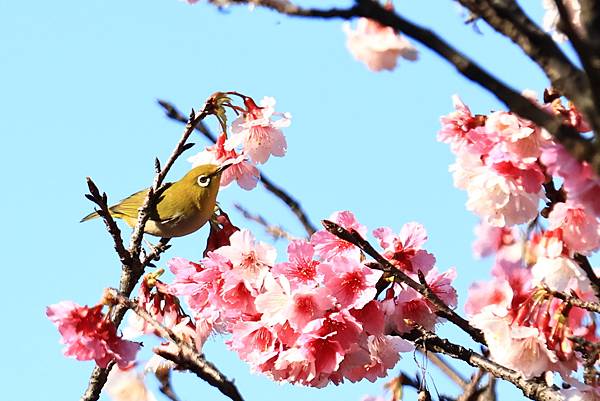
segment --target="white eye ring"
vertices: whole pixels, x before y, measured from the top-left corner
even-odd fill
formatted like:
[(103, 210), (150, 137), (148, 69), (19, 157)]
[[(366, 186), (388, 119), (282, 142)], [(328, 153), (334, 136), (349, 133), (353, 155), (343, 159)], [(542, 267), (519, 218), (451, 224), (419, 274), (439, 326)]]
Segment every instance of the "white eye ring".
[(200, 187), (207, 187), (210, 183), (211, 179), (209, 176), (205, 175), (201, 175), (197, 178), (197, 182)]

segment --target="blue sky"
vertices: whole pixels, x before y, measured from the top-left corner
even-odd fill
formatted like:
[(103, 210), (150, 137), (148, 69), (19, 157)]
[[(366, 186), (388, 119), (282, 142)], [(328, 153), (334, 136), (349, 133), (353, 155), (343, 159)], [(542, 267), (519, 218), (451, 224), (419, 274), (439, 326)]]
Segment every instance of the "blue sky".
[[(474, 261), (470, 253), (476, 218), (464, 209), (465, 193), (453, 188), (447, 169), (453, 158), (448, 147), (435, 141), (440, 116), (452, 110), (450, 95), (458, 93), (476, 113), (502, 108), (495, 98), (457, 74), (455, 70), (419, 44), (420, 60), (415, 63), (401, 62), (397, 71), (374, 74), (353, 60), (345, 48), (340, 22), (291, 19), (263, 10), (250, 11), (242, 7), (220, 12), (205, 4), (190, 5), (174, 0), (23, 2), (0, 0), (0, 111), (2, 195), (4, 265), (3, 376), (2, 400), (60, 400), (79, 399), (93, 365), (62, 357), (57, 330), (44, 316), (45, 306), (68, 298), (85, 305), (98, 302), (103, 288), (118, 284), (119, 265), (109, 237), (99, 221), (79, 225), (79, 219), (93, 209), (85, 197), (85, 177), (90, 175), (113, 202), (152, 183), (154, 156), (165, 159), (182, 133), (182, 126), (165, 118), (155, 99), (172, 100), (185, 114), (216, 90), (235, 90), (259, 99), (266, 95), (276, 97), (279, 111), (291, 111), (294, 123), (287, 130), (288, 156), (269, 160), (263, 171), (301, 201), (314, 223), (338, 210), (352, 210), (370, 230), (386, 224), (397, 230), (407, 221), (423, 222), (430, 235), (427, 249), (436, 255), (439, 269), (456, 266), (461, 309), (470, 282), (488, 277), (491, 261)], [(480, 24), (483, 35), (461, 22), (464, 16), (453, 1), (406, 1), (396, 4), (404, 14), (434, 29), (518, 89), (530, 88), (541, 92), (547, 83), (541, 72), (507, 41)], [(205, 354), (236, 382), (247, 400), (359, 400), (363, 394), (380, 394), (382, 382), (335, 386), (319, 390), (274, 384), (262, 376), (249, 374), (248, 368), (216, 338), (208, 343)], [(301, 236), (303, 230), (288, 209), (260, 187), (250, 193), (233, 186), (222, 191), (218, 199), (237, 224), (251, 229), (261, 238), (269, 241), (260, 228), (233, 212), (234, 201)], [(221, 400), (225, 398), (190, 374), (176, 373), (173, 383), (182, 400), (206, 399)], [(198, 259), (203, 251), (207, 231), (176, 240), (164, 259), (175, 256)], [(453, 393), (457, 390), (431, 367), (429, 381), (442, 393)], [(416, 370), (412, 355), (406, 355), (397, 368), (411, 373)], [(182, 158), (169, 175), (175, 180), (190, 167)], [(529, 3), (532, 15), (541, 16), (541, 1)], [(200, 136), (194, 138), (196, 152), (207, 143)], [(441, 333), (460, 340), (451, 328), (443, 327)], [(332, 4), (313, 0), (304, 4)]]

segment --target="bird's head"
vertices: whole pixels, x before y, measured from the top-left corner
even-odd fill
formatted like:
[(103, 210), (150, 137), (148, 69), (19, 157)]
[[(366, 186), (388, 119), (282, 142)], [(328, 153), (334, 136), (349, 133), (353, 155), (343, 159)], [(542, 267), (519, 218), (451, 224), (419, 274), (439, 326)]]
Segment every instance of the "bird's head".
[(231, 166), (231, 164), (222, 165), (220, 166), (212, 164), (204, 164), (196, 167), (190, 170), (180, 181), (184, 188), (188, 188), (192, 189), (194, 193), (197, 193), (199, 198), (207, 197), (211, 198), (217, 194), (220, 185), (221, 173), (227, 168)]

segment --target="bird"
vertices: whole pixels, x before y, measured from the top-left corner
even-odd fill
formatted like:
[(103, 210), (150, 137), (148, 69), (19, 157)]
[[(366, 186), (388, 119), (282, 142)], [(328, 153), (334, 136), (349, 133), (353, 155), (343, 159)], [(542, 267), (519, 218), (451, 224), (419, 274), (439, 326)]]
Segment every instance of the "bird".
[[(144, 232), (148, 234), (163, 238), (169, 238), (185, 236), (198, 230), (209, 220), (214, 212), (216, 204), (216, 199), (220, 185), (221, 173), (232, 164), (219, 166), (212, 164), (205, 164), (193, 168), (178, 181), (165, 184), (155, 204), (148, 209), (149, 218), (144, 227)], [(138, 213), (150, 189), (144, 189), (133, 194), (110, 207), (109, 211), (112, 217), (122, 219), (132, 228), (137, 224)], [(98, 212), (91, 212), (80, 221), (84, 222), (99, 217)]]

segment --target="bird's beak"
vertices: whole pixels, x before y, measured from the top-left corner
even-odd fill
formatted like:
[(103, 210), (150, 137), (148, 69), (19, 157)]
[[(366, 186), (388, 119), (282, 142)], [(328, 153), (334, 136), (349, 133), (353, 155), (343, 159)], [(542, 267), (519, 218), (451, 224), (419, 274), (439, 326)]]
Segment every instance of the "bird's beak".
[(234, 164), (232, 163), (227, 163), (229, 164), (220, 165), (222, 166), (218, 167), (212, 175), (213, 176), (215, 176), (221, 173)]

